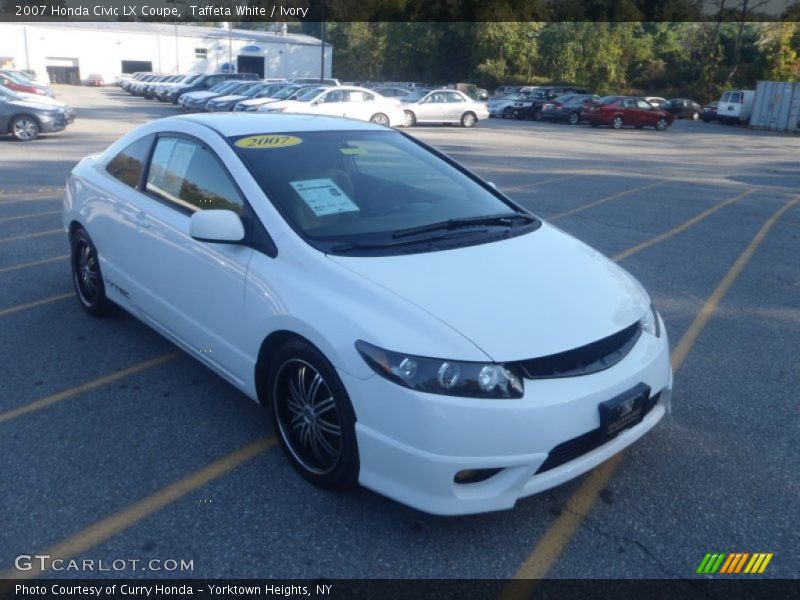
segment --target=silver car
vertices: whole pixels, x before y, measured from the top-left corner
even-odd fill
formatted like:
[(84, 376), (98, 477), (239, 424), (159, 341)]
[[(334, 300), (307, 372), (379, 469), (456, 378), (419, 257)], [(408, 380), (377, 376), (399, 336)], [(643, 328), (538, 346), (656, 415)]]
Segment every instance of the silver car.
[(450, 89), (439, 89), (437, 90), (418, 90), (413, 92), (401, 99), (405, 117), (405, 126), (427, 123), (458, 123), (464, 127), (473, 127), (480, 119), (489, 119), (489, 112), (485, 102), (475, 101), (462, 92)]

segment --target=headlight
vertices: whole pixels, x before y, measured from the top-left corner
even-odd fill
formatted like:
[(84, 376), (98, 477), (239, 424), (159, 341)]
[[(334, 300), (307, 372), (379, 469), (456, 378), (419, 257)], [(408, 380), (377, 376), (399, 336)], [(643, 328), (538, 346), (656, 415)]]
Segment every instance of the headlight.
[(376, 373), (397, 384), (418, 391), (453, 396), (502, 399), (511, 398), (522, 398), (524, 389), (522, 378), (511, 368), (501, 364), (457, 361), (422, 357), (387, 351), (359, 340), (356, 344), (356, 348), (367, 363)]
[(650, 309), (640, 321), (642, 330), (656, 337), (660, 337), (660, 326), (658, 314), (652, 303)]

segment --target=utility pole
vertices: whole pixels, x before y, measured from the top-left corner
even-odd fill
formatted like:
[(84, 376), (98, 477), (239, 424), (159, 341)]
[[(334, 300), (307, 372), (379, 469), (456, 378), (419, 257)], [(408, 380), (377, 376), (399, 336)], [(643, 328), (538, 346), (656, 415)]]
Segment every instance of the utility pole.
[(180, 73), (179, 58), (179, 53), (178, 30), (178, 26), (176, 22), (174, 26), (175, 40), (176, 63), (176, 73)]
[(232, 22), (228, 22), (229, 34), (229, 67), (228, 71), (229, 73), (233, 72), (232, 53)]
[(320, 83), (324, 83), (323, 82), (325, 75), (325, 40), (326, 34), (325, 11), (325, 7), (326, 3), (325, 0), (322, 0), (321, 31), (321, 53), (320, 76)]

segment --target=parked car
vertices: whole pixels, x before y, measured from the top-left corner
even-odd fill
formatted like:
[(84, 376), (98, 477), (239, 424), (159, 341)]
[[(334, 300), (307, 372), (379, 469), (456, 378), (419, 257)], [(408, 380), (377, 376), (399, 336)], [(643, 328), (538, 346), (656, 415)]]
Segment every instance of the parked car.
[(641, 97), (617, 96), (607, 96), (596, 102), (587, 104), (581, 112), (581, 119), (587, 122), (594, 127), (601, 125), (608, 125), (615, 129), (619, 129), (625, 126), (632, 126), (639, 128), (650, 126), (658, 130), (665, 130), (675, 119), (674, 115), (656, 108)]
[(445, 124), (458, 123), (464, 127), (472, 127), (480, 120), (489, 119), (489, 112), (486, 103), (473, 100), (465, 94), (456, 90), (448, 89), (440, 89), (436, 90), (422, 90), (413, 92), (401, 100), (405, 116), (405, 126), (412, 126), (416, 124), (440, 123)]
[(83, 81), (84, 85), (97, 87), (104, 86), (105, 84), (103, 76), (95, 73), (96, 74), (91, 74)]
[(75, 120), (75, 110), (68, 104), (50, 97), (41, 95), (24, 92), (16, 92), (0, 85), (0, 94), (11, 97), (15, 96), (22, 100), (53, 107), (63, 109), (69, 125)]
[(385, 97), (402, 98), (408, 95), (412, 91), (409, 89), (393, 87), (385, 87), (378, 86), (369, 88), (376, 92)]
[(707, 123), (718, 120), (718, 101), (713, 101), (702, 108), (701, 118), (703, 122)]
[(662, 97), (650, 96), (643, 96), (642, 99), (657, 107), (668, 101)]
[(518, 101), (523, 101), (529, 98), (530, 94), (521, 92), (512, 92), (507, 94), (495, 97), (491, 99), (487, 102), (487, 108), (489, 112), (489, 116), (493, 118), (512, 118), (514, 111), (514, 104)]
[(688, 118), (696, 120), (700, 117), (703, 108), (696, 102), (690, 99), (682, 98), (673, 98), (659, 105), (658, 108), (672, 114), (678, 118)]
[(261, 106), (257, 111), (271, 113), (300, 113), (344, 117), (366, 121), (389, 127), (404, 126), (405, 118), (399, 99), (386, 98), (366, 88), (341, 86), (314, 87), (294, 100), (283, 100)]
[[(519, 500), (584, 474), (649, 433), (670, 410), (673, 383), (667, 332), (644, 287), (627, 271), (578, 240), (538, 218), (447, 157), (397, 131), (357, 121), (323, 117), (216, 114), (160, 118), (136, 128), (101, 153), (83, 158), (68, 176), (61, 219), (68, 236), (76, 301), (88, 315), (99, 318), (112, 303), (132, 313), (263, 407), (286, 458), (301, 477), (322, 488), (363, 486), (426, 512), (453, 515), (509, 509)], [(117, 331), (119, 343), (126, 344), (124, 326)]]
[(0, 70), (0, 85), (17, 92), (22, 92), (51, 97), (53, 98), (56, 96), (50, 88), (37, 84), (30, 79), (17, 72), (10, 70)]
[(575, 94), (573, 93), (560, 96), (544, 104), (542, 108), (542, 115), (543, 119), (555, 122), (560, 121), (565, 121), (571, 124), (579, 124), (581, 120), (581, 113), (586, 104), (599, 100), (600, 96), (589, 94)]
[(152, 97), (161, 102), (165, 102), (168, 101), (168, 94), (174, 89), (181, 85), (188, 84), (201, 77), (201, 74), (190, 74), (186, 75), (176, 75), (172, 80), (159, 83), (154, 86), (152, 93)]
[(533, 89), (528, 97), (522, 100), (518, 100), (514, 102), (513, 116), (518, 119), (532, 119), (536, 121), (542, 120), (543, 116), (543, 108), (545, 104), (551, 100), (568, 93), (589, 94), (588, 90), (580, 87), (570, 86), (546, 86)]
[(232, 111), (234, 107), (238, 102), (259, 96), (259, 95), (268, 96), (281, 90), (286, 84), (263, 82), (256, 82), (248, 88), (235, 90), (235, 93), (224, 94), (210, 99), (206, 104), (205, 108), (206, 112), (225, 112)]
[(20, 96), (12, 90), (5, 88), (0, 93), (0, 133), (10, 134), (18, 141), (33, 141), (42, 133), (51, 133), (64, 130), (68, 124), (74, 121), (74, 113), (64, 107), (38, 102), (36, 98), (25, 98)]
[(204, 74), (188, 83), (181, 84), (170, 90), (167, 98), (174, 104), (178, 104), (178, 100), (183, 94), (198, 91), (206, 91), (222, 82), (232, 80), (246, 80), (253, 81), (258, 80), (258, 75), (250, 73), (215, 73), (213, 74)]
[(333, 78), (321, 78), (308, 77), (304, 78), (292, 78), (288, 80), (291, 82), (297, 84), (315, 85), (333, 86), (337, 86), (341, 85), (340, 80)]
[(187, 93), (182, 95), (179, 101), (179, 105), (185, 110), (189, 112), (198, 111), (203, 111), (205, 108), (205, 103), (212, 98), (232, 93), (244, 83), (239, 80), (228, 80), (220, 83), (216, 86), (208, 90), (203, 90)]
[(123, 74), (116, 75), (113, 81), (113, 85), (120, 87), (119, 86), (125, 81), (129, 80), (132, 76), (132, 74), (126, 73), (121, 73)]
[(255, 98), (239, 101), (234, 107), (234, 112), (256, 112), (262, 106), (266, 104), (282, 100), (293, 100), (307, 91), (320, 86), (316, 85), (300, 84), (290, 84), (282, 87), (279, 91), (272, 93), (267, 92), (262, 94), (257, 94)]
[(732, 90), (730, 91), (725, 91), (719, 101), (717, 112), (718, 118), (722, 123), (731, 124), (745, 122), (749, 122), (753, 107), (755, 95), (755, 91), (751, 90)]

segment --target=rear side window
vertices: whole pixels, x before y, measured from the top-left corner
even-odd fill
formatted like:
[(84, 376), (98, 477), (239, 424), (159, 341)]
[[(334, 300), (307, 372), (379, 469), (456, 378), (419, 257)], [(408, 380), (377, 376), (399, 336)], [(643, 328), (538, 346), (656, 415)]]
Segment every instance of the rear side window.
[(148, 135), (127, 146), (108, 163), (106, 169), (109, 174), (121, 182), (133, 188), (137, 187), (141, 179), (142, 172), (150, 149), (153, 137), (152, 135)]
[(244, 209), (244, 202), (222, 165), (210, 151), (193, 141), (181, 138), (161, 137), (157, 141), (149, 169), (146, 187), (147, 191), (171, 203), (193, 212), (209, 209), (227, 209), (241, 214)]

